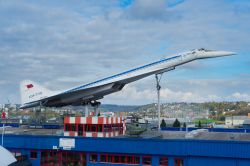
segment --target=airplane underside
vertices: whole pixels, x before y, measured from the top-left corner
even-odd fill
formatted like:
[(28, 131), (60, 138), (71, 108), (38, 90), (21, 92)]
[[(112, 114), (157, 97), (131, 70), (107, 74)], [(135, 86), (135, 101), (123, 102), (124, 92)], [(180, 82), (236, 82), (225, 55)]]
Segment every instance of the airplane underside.
[(121, 80), (117, 82), (109, 83), (104, 85), (96, 86), (92, 88), (89, 88), (63, 94), (62, 94), (57, 97), (57, 96), (46, 99), (48, 100), (44, 100), (37, 102), (31, 103), (27, 105), (27, 108), (31, 106), (34, 107), (38, 106), (47, 107), (57, 107), (70, 106), (68, 105), (74, 106), (89, 105), (87, 104), (95, 105), (96, 101), (101, 99), (106, 95), (122, 90), (125, 85), (129, 83), (133, 82), (151, 75), (153, 74), (157, 74), (168, 71), (174, 69), (174, 67), (172, 68), (168, 68), (163, 70), (159, 70), (150, 72), (125, 79)]
[(69, 94), (65, 94), (65, 95), (59, 98), (56, 98), (47, 102), (48, 103), (44, 103), (43, 106), (48, 107), (60, 107), (69, 105), (76, 106), (89, 104), (93, 101), (95, 101), (103, 98), (105, 95), (119, 91), (125, 86), (125, 84), (119, 83), (112, 83), (104, 86), (96, 87), (95, 86), (95, 90), (88, 89), (86, 90), (82, 90), (78, 92), (73, 92)]

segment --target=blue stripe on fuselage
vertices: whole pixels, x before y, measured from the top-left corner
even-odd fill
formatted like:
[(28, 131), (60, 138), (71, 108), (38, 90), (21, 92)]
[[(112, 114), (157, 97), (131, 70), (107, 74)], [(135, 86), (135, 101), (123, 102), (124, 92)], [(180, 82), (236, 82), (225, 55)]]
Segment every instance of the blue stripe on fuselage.
[(131, 73), (136, 71), (150, 67), (166, 62), (170, 60), (176, 59), (177, 58), (181, 56), (179, 55), (180, 56), (175, 56), (167, 59), (163, 59), (163, 60), (151, 63), (137, 68), (129, 70), (125, 72), (120, 73), (106, 78), (100, 80), (87, 84), (83, 85), (73, 89), (69, 90), (65, 92), (62, 93), (67, 93), (75, 91), (81, 90), (94, 85), (98, 83), (112, 79), (117, 77)]

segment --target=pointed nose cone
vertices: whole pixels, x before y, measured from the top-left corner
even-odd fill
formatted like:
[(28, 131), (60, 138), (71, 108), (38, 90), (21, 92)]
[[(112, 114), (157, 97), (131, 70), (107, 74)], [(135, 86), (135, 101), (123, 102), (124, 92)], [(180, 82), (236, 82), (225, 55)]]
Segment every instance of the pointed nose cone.
[[(235, 52), (223, 51), (215, 51), (214, 53), (216, 57), (224, 56), (228, 56), (235, 55), (237, 54)], [(216, 55), (217, 55), (218, 56), (216, 56)]]
[(229, 56), (237, 54), (235, 52), (223, 51), (204, 51), (206, 52), (202, 51), (204, 52), (198, 52), (198, 57), (199, 59), (212, 58), (218, 57)]

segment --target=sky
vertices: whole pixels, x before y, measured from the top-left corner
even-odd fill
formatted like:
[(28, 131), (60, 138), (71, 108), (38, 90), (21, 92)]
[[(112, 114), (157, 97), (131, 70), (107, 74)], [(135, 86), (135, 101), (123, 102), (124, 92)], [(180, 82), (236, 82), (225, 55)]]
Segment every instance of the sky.
[[(0, 103), (20, 103), (19, 82), (26, 79), (32, 80), (51, 90), (60, 90), (87, 83), (155, 61), (168, 57), (174, 54), (198, 48), (205, 48), (215, 50), (221, 50), (237, 52), (237, 55), (228, 57), (195, 61), (179, 67), (172, 71), (164, 74), (161, 83), (161, 102), (196, 102), (219, 101), (250, 101), (250, 1), (246, 0), (122, 0), (75, 0), (71, 1), (61, 0), (44, 0), (40, 1), (34, 0), (0, 0)], [(128, 85), (121, 91), (105, 97), (101, 102), (107, 104), (136, 105), (152, 103), (157, 101), (154, 75)]]

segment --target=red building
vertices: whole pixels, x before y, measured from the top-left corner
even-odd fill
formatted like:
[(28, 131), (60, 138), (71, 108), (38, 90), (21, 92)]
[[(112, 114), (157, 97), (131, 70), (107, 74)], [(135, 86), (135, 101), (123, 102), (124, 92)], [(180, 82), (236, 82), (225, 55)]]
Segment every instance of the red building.
[(125, 133), (125, 122), (123, 118), (121, 117), (65, 117), (64, 120), (64, 136), (73, 136), (94, 137), (112, 137), (122, 135)]

